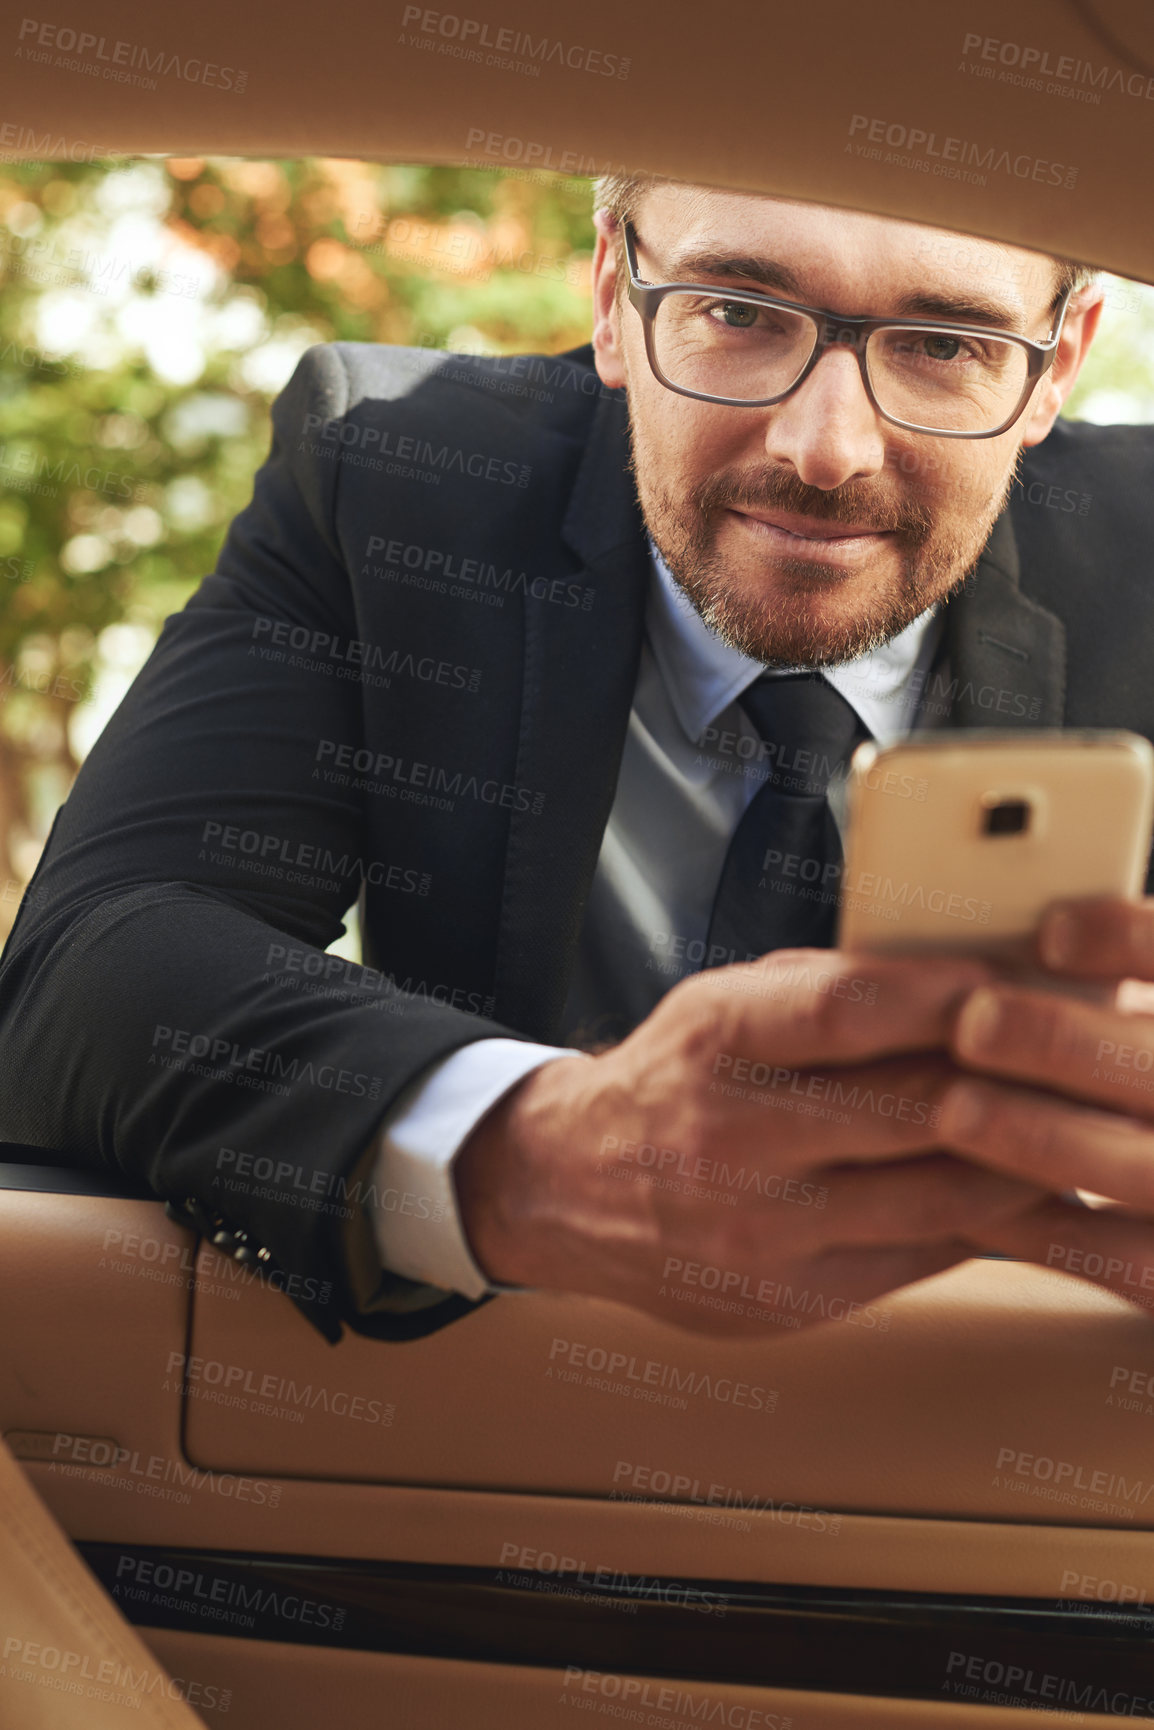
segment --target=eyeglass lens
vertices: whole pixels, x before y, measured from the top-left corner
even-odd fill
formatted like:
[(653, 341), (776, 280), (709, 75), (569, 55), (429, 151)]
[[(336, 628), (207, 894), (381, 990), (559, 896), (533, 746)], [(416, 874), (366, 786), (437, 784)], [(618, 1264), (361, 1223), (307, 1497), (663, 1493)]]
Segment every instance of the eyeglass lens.
[[(1021, 346), (976, 329), (971, 337), (912, 327), (883, 327), (871, 333), (866, 346), (866, 367), (877, 404), (888, 416), (930, 430), (977, 433), (998, 427), (1017, 406), (1029, 378), (1027, 354)], [(780, 396), (797, 380), (812, 355), (818, 336), (817, 322), (808, 315), (680, 290), (663, 298), (653, 322), (654, 352), (660, 370), (671, 383), (706, 395), (753, 401)]]

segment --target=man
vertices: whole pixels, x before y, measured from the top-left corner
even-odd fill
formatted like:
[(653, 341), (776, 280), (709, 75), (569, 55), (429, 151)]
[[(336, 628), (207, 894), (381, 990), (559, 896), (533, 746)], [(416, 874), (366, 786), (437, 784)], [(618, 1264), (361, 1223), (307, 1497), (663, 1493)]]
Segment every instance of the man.
[[(1053, 426), (1093, 335), (1103, 298), (1088, 273), (1035, 252), (946, 237), (900, 221), (689, 187), (618, 180), (600, 187), (592, 350), (520, 367), (349, 344), (310, 350), (274, 407), (274, 447), (210, 577), (174, 618), (62, 807), (3, 962), (0, 1133), (142, 1176), (178, 1213), (265, 1270), (331, 1339), (345, 1324), (381, 1338), (414, 1338), (462, 1315), (490, 1293), (542, 1287), (600, 1295), (692, 1327), (764, 1332), (774, 1325), (720, 1303), (682, 1303), (671, 1269), (707, 1268), (704, 1288), (801, 1282), (845, 1307), (989, 1250), (1070, 1268), (1133, 1295), (1154, 1262), (1154, 1100), (1101, 1058), (1154, 1045), (1139, 981), (1154, 981), (1154, 907), (1104, 904), (1048, 920), (1039, 959), (1058, 973), (1127, 981), (1119, 1009), (1012, 986), (981, 961), (832, 955), (833, 906), (799, 894), (788, 861), (837, 880), (839, 788), (854, 743), (935, 725), (1126, 726), (1151, 736), (1148, 431)], [(366, 967), (323, 953), (360, 890)], [(846, 1112), (803, 1111), (834, 1075), (857, 1102)], [(1124, 1205), (1090, 1211), (1063, 1197), (1077, 1185)], [(1044, 504), (1090, 498), (1088, 516)]]

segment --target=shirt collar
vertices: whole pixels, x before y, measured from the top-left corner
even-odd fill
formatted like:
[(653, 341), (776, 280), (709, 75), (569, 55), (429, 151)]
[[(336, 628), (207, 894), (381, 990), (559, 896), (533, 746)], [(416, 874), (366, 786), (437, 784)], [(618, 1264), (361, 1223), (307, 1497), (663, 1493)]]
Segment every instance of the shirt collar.
[[(758, 661), (727, 645), (705, 622), (675, 580), (650, 537), (651, 566), (646, 624), (650, 643), (676, 716), (688, 739), (697, 744), (708, 727), (767, 669)], [(884, 746), (908, 730), (898, 718), (907, 706), (900, 700), (908, 691), (915, 669), (928, 667), (941, 630), (940, 609), (935, 605), (914, 620), (903, 632), (880, 648), (849, 662), (823, 670), (823, 676), (845, 697), (878, 741)]]

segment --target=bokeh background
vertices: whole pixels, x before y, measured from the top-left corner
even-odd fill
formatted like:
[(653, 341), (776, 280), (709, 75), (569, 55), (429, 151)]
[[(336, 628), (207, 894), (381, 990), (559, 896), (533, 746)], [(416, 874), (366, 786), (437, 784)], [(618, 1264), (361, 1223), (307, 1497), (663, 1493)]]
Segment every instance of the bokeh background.
[[(591, 185), (581, 179), (513, 171), (387, 166), (352, 161), (137, 158), (114, 164), (0, 164), (0, 943), (10, 927), (53, 816), (85, 754), (152, 646), (165, 616), (180, 607), (213, 563), (229, 521), (246, 503), (269, 440), (268, 407), (307, 346), (327, 340), (378, 341), (479, 353), (556, 352), (587, 341), (590, 327)], [(1154, 420), (1154, 288), (1110, 278), (1104, 326), (1065, 413), (1098, 422)]]

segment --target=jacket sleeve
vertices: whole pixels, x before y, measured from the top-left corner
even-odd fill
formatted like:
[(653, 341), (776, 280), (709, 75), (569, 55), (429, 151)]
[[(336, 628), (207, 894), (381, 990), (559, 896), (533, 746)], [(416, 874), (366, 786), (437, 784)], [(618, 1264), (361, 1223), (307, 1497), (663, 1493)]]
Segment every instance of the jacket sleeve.
[(285, 989), (284, 942), (319, 956), (337, 938), (370, 870), (399, 900), (422, 889), (421, 859), (366, 863), (364, 808), (312, 778), (317, 738), (356, 739), (363, 727), (356, 679), (304, 676), (290, 645), (356, 635), (350, 581), (334, 528), (335, 451), (309, 442), (303, 430), (345, 412), (349, 387), (340, 357), (323, 345), (307, 352), (273, 407), (273, 441), (248, 505), (231, 524), (215, 571), (165, 624), (155, 649), (87, 759), (54, 825), (0, 965), (0, 1138), (55, 1150), (62, 1163), (110, 1167), (148, 1185), (204, 1230), (224, 1229), (331, 1341), (345, 1324), (379, 1338), (417, 1338), (476, 1307), (468, 1298), (382, 1270), (373, 1239), (371, 1173), (381, 1125), (399, 1095), (432, 1064), (477, 1038), (525, 1036), (474, 1014), (392, 992), (385, 1015), (379, 992), (324, 994)]

